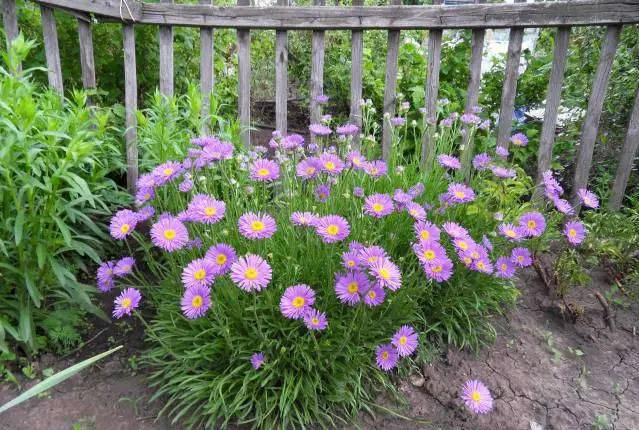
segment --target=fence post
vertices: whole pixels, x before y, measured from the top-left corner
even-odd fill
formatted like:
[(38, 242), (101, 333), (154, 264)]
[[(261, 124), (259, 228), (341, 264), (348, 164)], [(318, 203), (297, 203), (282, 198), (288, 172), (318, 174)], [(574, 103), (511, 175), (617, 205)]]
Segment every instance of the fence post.
[[(288, 35), (286, 30), (276, 30), (276, 43), (275, 52), (276, 56), (275, 60), (276, 80), (276, 128), (284, 137), (287, 133), (287, 112), (288, 90), (288, 78), (287, 74), (288, 62)], [(288, 0), (278, 0), (278, 6), (288, 6)]]
[[(17, 38), (19, 34), (19, 28), (17, 18), (16, 5), (15, 0), (2, 0), (2, 6), (3, 24), (6, 38), (7, 46), (8, 50), (13, 40)], [(21, 70), (21, 65), (18, 65), (18, 72), (22, 71)]]
[[(200, 89), (202, 97), (201, 116), (203, 123), (202, 133), (206, 135), (210, 133), (209, 127), (210, 103), (211, 94), (213, 90), (214, 82), (214, 64), (213, 60), (214, 56), (213, 29), (202, 27), (200, 30)], [(214, 3), (212, 0), (200, 0), (200, 4), (205, 5)]]
[[(173, 45), (173, 30), (172, 26), (159, 25), (159, 47), (160, 69), (160, 92), (166, 96), (169, 97), (173, 96), (174, 88), (174, 84)], [(171, 4), (174, 0), (161, 0), (161, 3), (167, 4)]]
[[(95, 90), (96, 86), (96, 82), (93, 45), (91, 25), (89, 21), (90, 17), (87, 16), (86, 20), (81, 18), (77, 18), (78, 26), (78, 31), (80, 51), (80, 55), (82, 74), (83, 86), (85, 90)], [(92, 105), (93, 101), (90, 95), (87, 100), (87, 104)]]
[[(356, 125), (361, 128), (362, 124), (360, 101), (362, 98), (362, 64), (363, 42), (363, 30), (352, 30), (351, 56), (352, 70), (351, 69), (350, 106), (350, 115), (349, 122)], [(365, 0), (353, 0), (353, 7), (363, 6)], [(357, 148), (360, 144), (359, 133), (354, 136), (353, 143)]]
[[(312, 54), (310, 100), (310, 119), (311, 123), (320, 123), (320, 106), (315, 97), (323, 94), (324, 57), (325, 45), (325, 32), (322, 30), (314, 30), (312, 33), (311, 46)], [(313, 5), (318, 6), (325, 6), (325, 0), (313, 0)], [(311, 142), (315, 144), (316, 138), (311, 133)]]
[(123, 24), (123, 37), (125, 80), (125, 97), (126, 127), (125, 136), (127, 160), (127, 185), (128, 189), (131, 194), (135, 194), (138, 175), (138, 153), (136, 140), (137, 138), (137, 121), (136, 117), (137, 103), (137, 86), (136, 67), (135, 34), (133, 24)]
[(55, 18), (53, 9), (42, 5), (40, 7), (43, 32), (44, 45), (48, 71), (48, 77), (49, 85), (58, 93), (63, 94), (63, 85), (58, 42)]
[(619, 157), (619, 162), (609, 203), (609, 207), (614, 210), (619, 210), (621, 206), (630, 174), (633, 166), (633, 163), (639, 147), (639, 86), (636, 94), (633, 108), (623, 148)]
[[(399, 44), (401, 35), (399, 30), (389, 30), (387, 37), (387, 52), (385, 80), (383, 114), (389, 113), (391, 119), (395, 115), (396, 107), (396, 95), (398, 58)], [(383, 124), (382, 157), (383, 161), (388, 161), (391, 151), (392, 126), (390, 120), (384, 119)], [(391, 0), (391, 6), (401, 5), (402, 0)]]
[[(237, 29), (238, 56), (238, 94), (239, 114), (241, 126), (241, 138), (242, 142), (245, 146), (249, 146), (251, 142), (250, 131), (250, 37), (250, 30), (244, 29)], [(237, 0), (238, 6), (250, 6), (250, 0)]]

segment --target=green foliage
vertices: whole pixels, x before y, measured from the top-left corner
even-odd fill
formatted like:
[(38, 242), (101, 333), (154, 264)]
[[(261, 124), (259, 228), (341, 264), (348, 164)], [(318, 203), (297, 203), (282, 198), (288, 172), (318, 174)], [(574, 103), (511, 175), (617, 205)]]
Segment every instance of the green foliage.
[(24, 59), (32, 45), (20, 36), (9, 53), (3, 53), (6, 68), (0, 68), (0, 126), (3, 144), (0, 150), (0, 239), (0, 351), (6, 352), (17, 344), (28, 354), (34, 353), (48, 341), (40, 335), (57, 336), (65, 335), (58, 330), (57, 335), (46, 332), (54, 326), (44, 323), (53, 309), (60, 312), (71, 307), (102, 314), (91, 302), (90, 295), (95, 289), (78, 281), (75, 275), (77, 271), (87, 271), (87, 261), (98, 262), (103, 241), (107, 238), (104, 221), (113, 206), (128, 201), (108, 175), (117, 174), (121, 167), (119, 142), (107, 136), (110, 128), (108, 111), (86, 106), (86, 93), (74, 92), (71, 100), (64, 100), (51, 91), (44, 91), (30, 81), (31, 71), (27, 69), (22, 77), (14, 74), (17, 62)]

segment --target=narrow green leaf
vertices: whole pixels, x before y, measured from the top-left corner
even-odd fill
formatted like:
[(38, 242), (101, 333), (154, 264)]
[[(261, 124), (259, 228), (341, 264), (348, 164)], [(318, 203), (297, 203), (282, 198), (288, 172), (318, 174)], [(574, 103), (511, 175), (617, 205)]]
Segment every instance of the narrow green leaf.
[(19, 208), (17, 208), (18, 212), (15, 219), (14, 228), (14, 232), (15, 242), (17, 246), (21, 243), (23, 235), (23, 230), (25, 219), (24, 212)]

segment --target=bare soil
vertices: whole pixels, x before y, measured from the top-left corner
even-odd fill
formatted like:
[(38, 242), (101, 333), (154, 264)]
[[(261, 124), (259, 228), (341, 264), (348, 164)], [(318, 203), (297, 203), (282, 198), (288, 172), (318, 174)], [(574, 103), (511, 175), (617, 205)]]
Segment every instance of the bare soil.
[[(408, 406), (384, 405), (397, 413), (362, 417), (360, 427), (368, 429), (470, 429), (477, 430), (510, 429), (517, 430), (606, 428), (621, 430), (639, 430), (639, 306), (616, 309), (616, 331), (610, 332), (603, 322), (603, 311), (594, 296), (595, 288), (605, 289), (605, 279), (601, 276), (586, 287), (574, 289), (566, 301), (585, 307), (583, 316), (574, 324), (565, 320), (533, 270), (523, 273), (518, 283), (522, 294), (516, 308), (493, 321), (498, 333), (495, 343), (477, 353), (447, 347), (439, 357), (407, 380), (398, 382)], [(132, 373), (129, 357), (137, 353), (136, 345), (126, 347), (124, 351), (59, 385), (45, 397), (29, 401), (3, 414), (0, 421), (0, 430), (33, 430), (82, 429), (137, 430), (177, 428), (163, 418), (157, 419), (161, 403), (147, 404), (153, 392), (141, 376)], [(480, 379), (488, 385), (495, 397), (495, 408), (491, 414), (476, 417), (466, 410), (459, 399), (459, 392), (464, 382), (471, 378)], [(80, 360), (81, 355), (60, 361), (46, 355), (40, 362), (41, 369), (52, 366), (59, 370)], [(15, 387), (5, 384), (0, 389), (0, 404), (17, 395)], [(96, 341), (93, 353), (107, 349), (106, 339)], [(100, 336), (109, 336), (108, 331)]]

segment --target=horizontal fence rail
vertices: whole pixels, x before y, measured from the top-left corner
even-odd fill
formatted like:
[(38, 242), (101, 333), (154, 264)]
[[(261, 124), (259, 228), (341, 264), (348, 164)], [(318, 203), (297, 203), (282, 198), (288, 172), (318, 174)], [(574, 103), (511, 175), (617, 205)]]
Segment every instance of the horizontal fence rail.
[[(577, 26), (607, 26), (607, 32), (602, 44), (597, 70), (592, 78), (592, 88), (578, 150), (574, 179), (575, 189), (587, 185), (605, 96), (618, 43), (623, 25), (639, 23), (639, 0), (583, 0), (527, 3), (517, 0), (513, 3), (487, 4), (485, 0), (475, 0), (474, 4), (446, 6), (435, 0), (433, 6), (402, 6), (400, 0), (390, 0), (390, 6), (365, 7), (362, 0), (353, 0), (353, 7), (325, 6), (327, 0), (314, 0), (311, 7), (289, 7), (289, 0), (278, 0), (278, 7), (250, 7), (250, 0), (237, 0), (237, 6), (217, 8), (212, 0), (200, 0), (198, 4), (177, 4), (172, 0), (152, 4), (134, 0), (33, 0), (41, 6), (45, 50), (51, 87), (62, 94), (63, 88), (54, 9), (67, 11), (78, 19), (82, 75), (85, 88), (95, 90), (96, 82), (93, 54), (92, 26), (100, 22), (122, 22), (125, 77), (126, 141), (128, 169), (128, 186), (133, 192), (138, 173), (136, 135), (137, 83), (135, 52), (135, 25), (153, 25), (159, 27), (160, 85), (162, 94), (173, 95), (173, 30), (175, 26), (199, 27), (201, 36), (200, 83), (203, 100), (201, 115), (205, 120), (210, 113), (210, 98), (213, 88), (213, 27), (237, 29), (238, 81), (238, 116), (240, 120), (242, 143), (251, 145), (251, 30), (276, 29), (275, 83), (276, 93), (276, 127), (285, 135), (287, 128), (288, 73), (288, 30), (311, 30), (310, 120), (319, 122), (321, 110), (316, 97), (323, 94), (324, 80), (325, 34), (327, 30), (351, 30), (350, 123), (361, 124), (363, 36), (365, 30), (380, 29), (388, 31), (383, 112), (393, 114), (397, 101), (397, 64), (401, 30), (414, 29), (428, 30), (427, 66), (424, 79), (425, 112), (428, 128), (422, 143), (422, 163), (427, 165), (434, 152), (434, 134), (437, 117), (442, 40), (442, 31), (448, 29), (472, 29), (471, 52), (465, 112), (470, 114), (478, 104), (485, 31), (494, 28), (510, 28), (510, 33), (497, 134), (497, 145), (508, 147), (512, 124), (511, 118), (516, 93), (523, 32), (524, 27), (556, 27), (555, 42), (538, 155), (537, 183), (551, 163), (571, 28)], [(639, 144), (639, 88), (637, 94), (624, 144), (621, 152), (609, 206), (614, 209), (620, 208)], [(8, 42), (18, 36), (18, 26), (15, 0), (0, 0), (2, 4), (3, 22)], [(464, 172), (469, 172), (473, 154), (472, 141), (464, 138), (462, 160)], [(385, 123), (382, 131), (383, 157), (387, 158), (390, 151), (390, 128)], [(211, 132), (205, 126), (202, 133)]]

